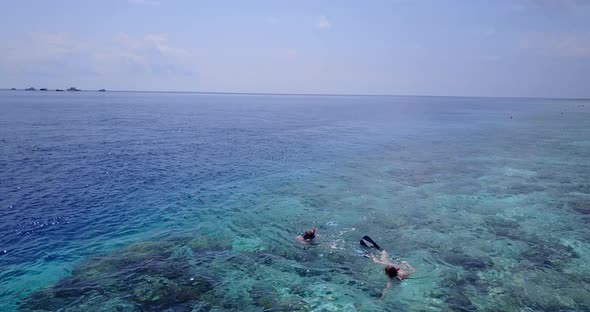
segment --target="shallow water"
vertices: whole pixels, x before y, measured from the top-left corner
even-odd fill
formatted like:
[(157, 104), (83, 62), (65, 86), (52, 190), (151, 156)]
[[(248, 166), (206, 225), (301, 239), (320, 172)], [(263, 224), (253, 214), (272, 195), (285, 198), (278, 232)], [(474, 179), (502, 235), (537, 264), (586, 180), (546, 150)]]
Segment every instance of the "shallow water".
[[(199, 311), (478, 311), (590, 310), (590, 137), (590, 101), (429, 97), (373, 97), (102, 93), (50, 93), (0, 92), (0, 310), (126, 311), (141, 310)], [(380, 268), (361, 255), (357, 240), (369, 234), (397, 260), (408, 260), (418, 271), (410, 280), (396, 283), (386, 298), (380, 294), (387, 281)], [(293, 239), (299, 232), (315, 226), (320, 234), (316, 245), (303, 245)]]

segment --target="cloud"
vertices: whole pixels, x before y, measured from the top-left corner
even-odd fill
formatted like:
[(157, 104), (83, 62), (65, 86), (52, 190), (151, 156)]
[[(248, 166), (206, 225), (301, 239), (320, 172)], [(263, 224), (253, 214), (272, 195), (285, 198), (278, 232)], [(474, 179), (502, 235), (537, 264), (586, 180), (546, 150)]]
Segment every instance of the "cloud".
[(13, 41), (5, 41), (1, 43), (7, 46), (1, 47), (4, 55), (0, 59), (0, 70), (10, 73), (25, 73), (44, 74), (52, 72), (57, 73), (67, 71), (79, 73), (92, 73), (92, 68), (88, 65), (90, 56), (87, 52), (92, 50), (88, 43), (76, 40), (67, 32), (46, 33), (40, 32), (34, 32)]
[(327, 17), (322, 15), (323, 16), (320, 16), (316, 25), (319, 29), (330, 29), (332, 26), (331, 22), (329, 21)]
[(157, 49), (163, 53), (178, 55), (185, 55), (189, 52), (183, 49), (171, 46), (168, 39), (165, 35), (161, 34), (149, 34), (144, 37), (144, 41), (147, 42), (152, 43)]
[(566, 33), (543, 32), (539, 33), (529, 33), (520, 40), (520, 48), (529, 52), (548, 56), (579, 57), (590, 58), (590, 33)]
[(159, 1), (153, 0), (128, 0), (128, 3), (134, 4), (147, 5), (159, 5), (160, 3)]
[(7, 48), (0, 62), (0, 70), (15, 74), (27, 73), (46, 76), (58, 76), (70, 73), (80, 74), (86, 76), (118, 76), (124, 74), (151, 76), (152, 75), (190, 75), (194, 73), (194, 65), (190, 51), (173, 45), (164, 34), (148, 34), (142, 37), (132, 37), (124, 33), (115, 35), (109, 40), (100, 41), (74, 38), (70, 33), (59, 33), (32, 33), (27, 37), (11, 42), (5, 42)]
[(102, 51), (102, 53), (97, 55), (96, 59), (102, 68), (121, 70), (139, 74), (158, 75), (190, 75), (192, 71), (191, 53), (185, 49), (177, 47), (171, 44), (167, 36), (160, 34), (148, 34), (139, 38), (132, 37), (125, 33), (121, 33), (114, 36), (111, 50)]

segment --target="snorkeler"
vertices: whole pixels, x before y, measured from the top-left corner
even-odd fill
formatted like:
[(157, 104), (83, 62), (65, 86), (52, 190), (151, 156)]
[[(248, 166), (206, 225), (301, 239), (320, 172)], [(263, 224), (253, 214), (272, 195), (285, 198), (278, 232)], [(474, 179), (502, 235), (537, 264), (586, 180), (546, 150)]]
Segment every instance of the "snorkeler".
[(316, 228), (312, 228), (314, 229), (310, 231), (306, 231), (301, 235), (299, 235), (295, 238), (298, 240), (302, 242), (310, 242), (314, 239), (316, 238)]
[(378, 256), (371, 254), (367, 255), (372, 259), (374, 263), (379, 264), (385, 265), (384, 272), (389, 278), (386, 286), (382, 293), (382, 298), (387, 294), (388, 289), (392, 287), (392, 283), (393, 279), (403, 280), (409, 278), (410, 275), (416, 272), (414, 268), (405, 261), (403, 261), (399, 264), (394, 263), (389, 261), (387, 252), (384, 250), (368, 236), (364, 236), (360, 242), (361, 245), (369, 248), (378, 250), (380, 252)]
[(388, 260), (388, 255), (386, 251), (382, 250), (380, 253), (380, 258), (374, 255), (370, 255), (370, 257), (373, 261), (373, 262), (377, 264), (381, 264), (385, 265), (384, 271), (386, 275), (392, 279), (396, 278), (399, 280), (407, 279), (411, 275), (417, 271), (405, 261), (403, 261), (399, 264), (396, 264)]

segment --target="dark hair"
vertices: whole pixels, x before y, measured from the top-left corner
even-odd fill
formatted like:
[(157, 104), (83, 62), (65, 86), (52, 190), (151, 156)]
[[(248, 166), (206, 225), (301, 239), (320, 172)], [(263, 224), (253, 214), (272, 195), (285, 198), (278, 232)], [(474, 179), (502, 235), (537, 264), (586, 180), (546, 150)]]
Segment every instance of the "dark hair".
[(303, 234), (303, 238), (306, 240), (310, 240), (315, 238), (315, 233), (312, 231), (307, 231)]
[(387, 275), (391, 278), (393, 278), (397, 276), (398, 275), (398, 271), (396, 267), (392, 265), (387, 265), (384, 270), (386, 274)]

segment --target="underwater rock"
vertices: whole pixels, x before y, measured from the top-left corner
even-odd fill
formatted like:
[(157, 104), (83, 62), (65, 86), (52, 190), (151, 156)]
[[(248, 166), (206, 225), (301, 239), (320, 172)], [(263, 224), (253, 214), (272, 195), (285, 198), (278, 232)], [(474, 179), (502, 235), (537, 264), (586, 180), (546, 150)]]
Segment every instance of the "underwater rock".
[(91, 280), (95, 278), (104, 278), (106, 274), (120, 271), (130, 267), (137, 266), (143, 262), (151, 262), (159, 260), (163, 261), (171, 256), (171, 251), (174, 246), (169, 242), (164, 241), (160, 242), (145, 242), (137, 243), (109, 254), (95, 257), (73, 269), (72, 275)]
[(521, 240), (526, 239), (526, 234), (520, 230), (520, 226), (519, 222), (512, 220), (500, 217), (494, 216), (489, 216), (484, 218), (485, 223), (490, 232), (501, 238), (505, 238), (513, 240)]
[(78, 305), (71, 308), (65, 309), (65, 312), (76, 312), (80, 311), (91, 312), (131, 312), (140, 311), (140, 308), (135, 304), (126, 300), (125, 298), (116, 297), (112, 297), (109, 295), (100, 294), (96, 294), (89, 297)]
[(528, 249), (520, 254), (520, 260), (526, 261), (534, 266), (539, 266), (554, 269), (560, 271), (561, 269), (561, 264), (579, 256), (572, 247), (563, 245), (556, 242), (552, 243), (548, 243), (542, 244), (537, 244)]
[(212, 251), (226, 250), (231, 249), (232, 243), (230, 239), (224, 238), (218, 238), (214, 240), (206, 236), (199, 236), (194, 238), (189, 239), (187, 245), (195, 251), (201, 251), (205, 250)]
[(172, 278), (155, 275), (143, 275), (138, 279), (133, 279), (132, 282), (134, 286), (133, 295), (137, 302), (151, 306), (155, 305), (160, 306), (172, 306), (183, 303), (196, 301), (205, 293), (213, 289), (214, 285), (209, 278), (200, 276), (188, 278), (186, 274), (178, 274)]
[(201, 254), (196, 254), (188, 246), (188, 240), (162, 240), (164, 241), (138, 243), (102, 256), (91, 258), (74, 269), (71, 277), (63, 279), (52, 287), (34, 292), (23, 300), (20, 307), (22, 311), (90, 311), (104, 311), (94, 307), (106, 307), (97, 302), (98, 296), (103, 303), (108, 301), (112, 304), (105, 311), (163, 310), (170, 309), (174, 311), (191, 311), (196, 303), (200, 301), (202, 295), (212, 290), (216, 282), (214, 277), (197, 274), (200, 269), (197, 263)]
[(327, 207), (331, 205), (333, 201), (333, 200), (326, 198), (326, 194), (324, 193), (309, 194), (305, 193), (307, 194), (300, 195), (299, 200), (302, 205), (306, 207), (319, 208)]
[(21, 306), (19, 310), (24, 311), (56, 311), (64, 307), (63, 302), (60, 298), (55, 297), (52, 289), (43, 289), (29, 295), (26, 301), (21, 302)]
[(497, 228), (490, 231), (495, 235), (500, 238), (504, 238), (512, 240), (522, 240), (526, 236), (522, 231), (504, 228)]
[(464, 276), (463, 277), (468, 284), (475, 285), (480, 279), (480, 278), (476, 273), (472, 272), (465, 272)]
[(198, 295), (204, 294), (214, 289), (215, 285), (216, 284), (212, 281), (215, 280), (213, 278), (208, 276), (209, 277), (199, 276), (201, 277), (196, 277), (191, 279), (189, 284), (188, 284), (190, 287), (189, 291), (195, 293), (200, 294)]
[(80, 311), (91, 312), (105, 312), (116, 311), (125, 312), (129, 311), (132, 312), (139, 311), (139, 307), (133, 303), (128, 301), (124, 298), (118, 297), (114, 297), (109, 294), (104, 294), (95, 291), (77, 299), (77, 300), (72, 303), (67, 303), (48, 293), (52, 289), (46, 289), (46, 290), (34, 293), (29, 298), (19, 309), (21, 311), (51, 311), (74, 312)]
[(379, 299), (383, 296), (383, 291), (382, 289), (377, 287), (372, 287), (374, 288), (368, 288), (364, 289), (364, 291), (368, 292), (370, 297), (376, 298), (380, 298)]
[[(580, 310), (585, 311), (590, 311), (590, 296), (588, 296), (588, 290), (586, 289), (580, 289), (579, 291), (575, 291), (570, 294), (571, 297), (575, 304), (580, 307)], [(590, 283), (586, 282), (586, 285), (590, 285)]]
[(581, 214), (587, 215), (590, 214), (590, 200), (579, 200), (571, 202), (570, 201), (569, 205), (573, 210)]
[[(576, 272), (556, 274), (548, 274), (547, 270), (540, 270), (538, 267), (531, 270), (520, 269), (515, 274), (510, 286), (502, 285), (496, 289), (495, 293), (501, 296), (496, 296), (496, 300), (490, 300), (504, 307), (502, 310), (512, 310), (514, 306), (526, 307), (531, 311), (589, 311), (590, 298), (588, 295), (588, 290), (587, 285), (589, 285), (590, 279), (587, 274)], [(486, 311), (496, 311), (499, 309), (490, 309)]]
[(208, 312), (212, 310), (212, 306), (209, 304), (200, 302), (195, 304), (192, 307), (191, 312)]
[(467, 255), (456, 249), (454, 249), (449, 252), (442, 255), (442, 259), (446, 262), (452, 265), (460, 266), (467, 270), (479, 270), (488, 268), (492, 266), (493, 264), (492, 260), (488, 258), (479, 258)]
[(257, 262), (260, 264), (268, 266), (271, 266), (275, 261), (276, 260), (274, 255), (266, 253), (262, 254), (258, 254), (257, 258)]
[(433, 173), (435, 170), (431, 167), (418, 167), (420, 168), (408, 169), (388, 169), (385, 173), (393, 178), (398, 182), (402, 184), (414, 187), (419, 187), (423, 185), (432, 183), (437, 181)]
[(277, 306), (276, 306), (271, 310), (274, 311), (283, 311), (298, 312), (311, 311), (310, 307), (307, 304), (302, 298), (294, 296), (292, 296), (285, 298), (281, 298), (281, 299)]
[(527, 307), (532, 311), (573, 311), (585, 311), (576, 309), (575, 309), (570, 306), (565, 305), (558, 300), (555, 295), (549, 295), (544, 293), (544, 291), (535, 289), (539, 287), (532, 286), (527, 287), (527, 294), (520, 297), (520, 301), (523, 305)]
[(479, 281), (479, 277), (474, 273), (469, 271), (461, 272), (453, 270), (442, 271), (438, 284), (438, 288), (434, 292), (430, 294), (430, 297), (442, 300), (447, 304), (448, 311), (473, 311), (477, 310), (465, 293), (468, 286), (472, 286)]
[(263, 283), (258, 283), (253, 285), (249, 292), (254, 304), (264, 309), (264, 311), (309, 311), (307, 304), (301, 297), (295, 295), (281, 296), (277, 290)]
[(72, 278), (66, 278), (62, 280), (55, 286), (54, 295), (56, 298), (79, 297), (83, 296), (89, 292), (98, 288), (98, 283), (89, 281), (82, 281), (78, 279)]
[(346, 266), (350, 265), (350, 258), (343, 254), (335, 252), (329, 252), (325, 254), (326, 261), (327, 260), (331, 262), (329, 263), (339, 264), (340, 268), (344, 268), (344, 270), (347, 270)]
[(446, 305), (445, 311), (476, 311), (477, 309), (465, 293), (465, 289), (462, 287), (452, 287), (448, 288), (442, 283), (440, 290), (439, 290), (428, 295), (432, 298), (436, 299), (437, 301), (442, 300)]
[(252, 286), (249, 292), (250, 296), (256, 305), (265, 309), (270, 309), (274, 307), (279, 301), (279, 295), (277, 291), (272, 287), (268, 287), (263, 284), (256, 284)]
[(149, 277), (144, 277), (142, 281), (135, 285), (133, 292), (134, 297), (138, 302), (143, 303), (149, 302), (149, 303), (158, 301), (170, 295), (170, 291), (168, 291), (168, 286), (173, 287), (175, 286), (168, 280), (163, 278)]
[(210, 246), (207, 237), (201, 236), (200, 236), (189, 241), (188, 244), (189, 247), (194, 250), (205, 250), (209, 248)]
[(320, 270), (313, 269), (301, 267), (294, 267), (292, 268), (299, 276), (304, 277), (322, 276), (325, 272), (323, 272)]
[(455, 270), (450, 270), (441, 273), (441, 278), (439, 284), (446, 289), (453, 289), (453, 288), (457, 289), (462, 288), (468, 285), (469, 281), (465, 278), (465, 274), (458, 272)]
[(233, 240), (231, 247), (233, 251), (242, 252), (254, 252), (267, 250), (266, 249), (261, 238), (252, 238), (238, 237)]
[(445, 299), (450, 311), (459, 311), (463, 312), (472, 311), (477, 311), (477, 309), (465, 294), (458, 292)]
[(445, 302), (447, 303), (450, 310), (453, 311), (476, 311), (477, 309), (472, 303), (470, 299), (462, 292), (453, 292), (452, 294), (445, 298)]
[(172, 252), (170, 256), (170, 259), (180, 263), (194, 265), (197, 261), (195, 253), (192, 248), (191, 248), (187, 246), (182, 246)]
[(517, 184), (509, 187), (507, 193), (513, 195), (528, 194), (536, 192), (541, 192), (545, 190), (546, 189), (538, 185), (532, 184)]
[(484, 220), (487, 226), (494, 228), (500, 227), (501, 228), (509, 228), (513, 229), (521, 227), (520, 226), (520, 224), (516, 221), (500, 217), (494, 216), (488, 216), (490, 217), (485, 217)]

